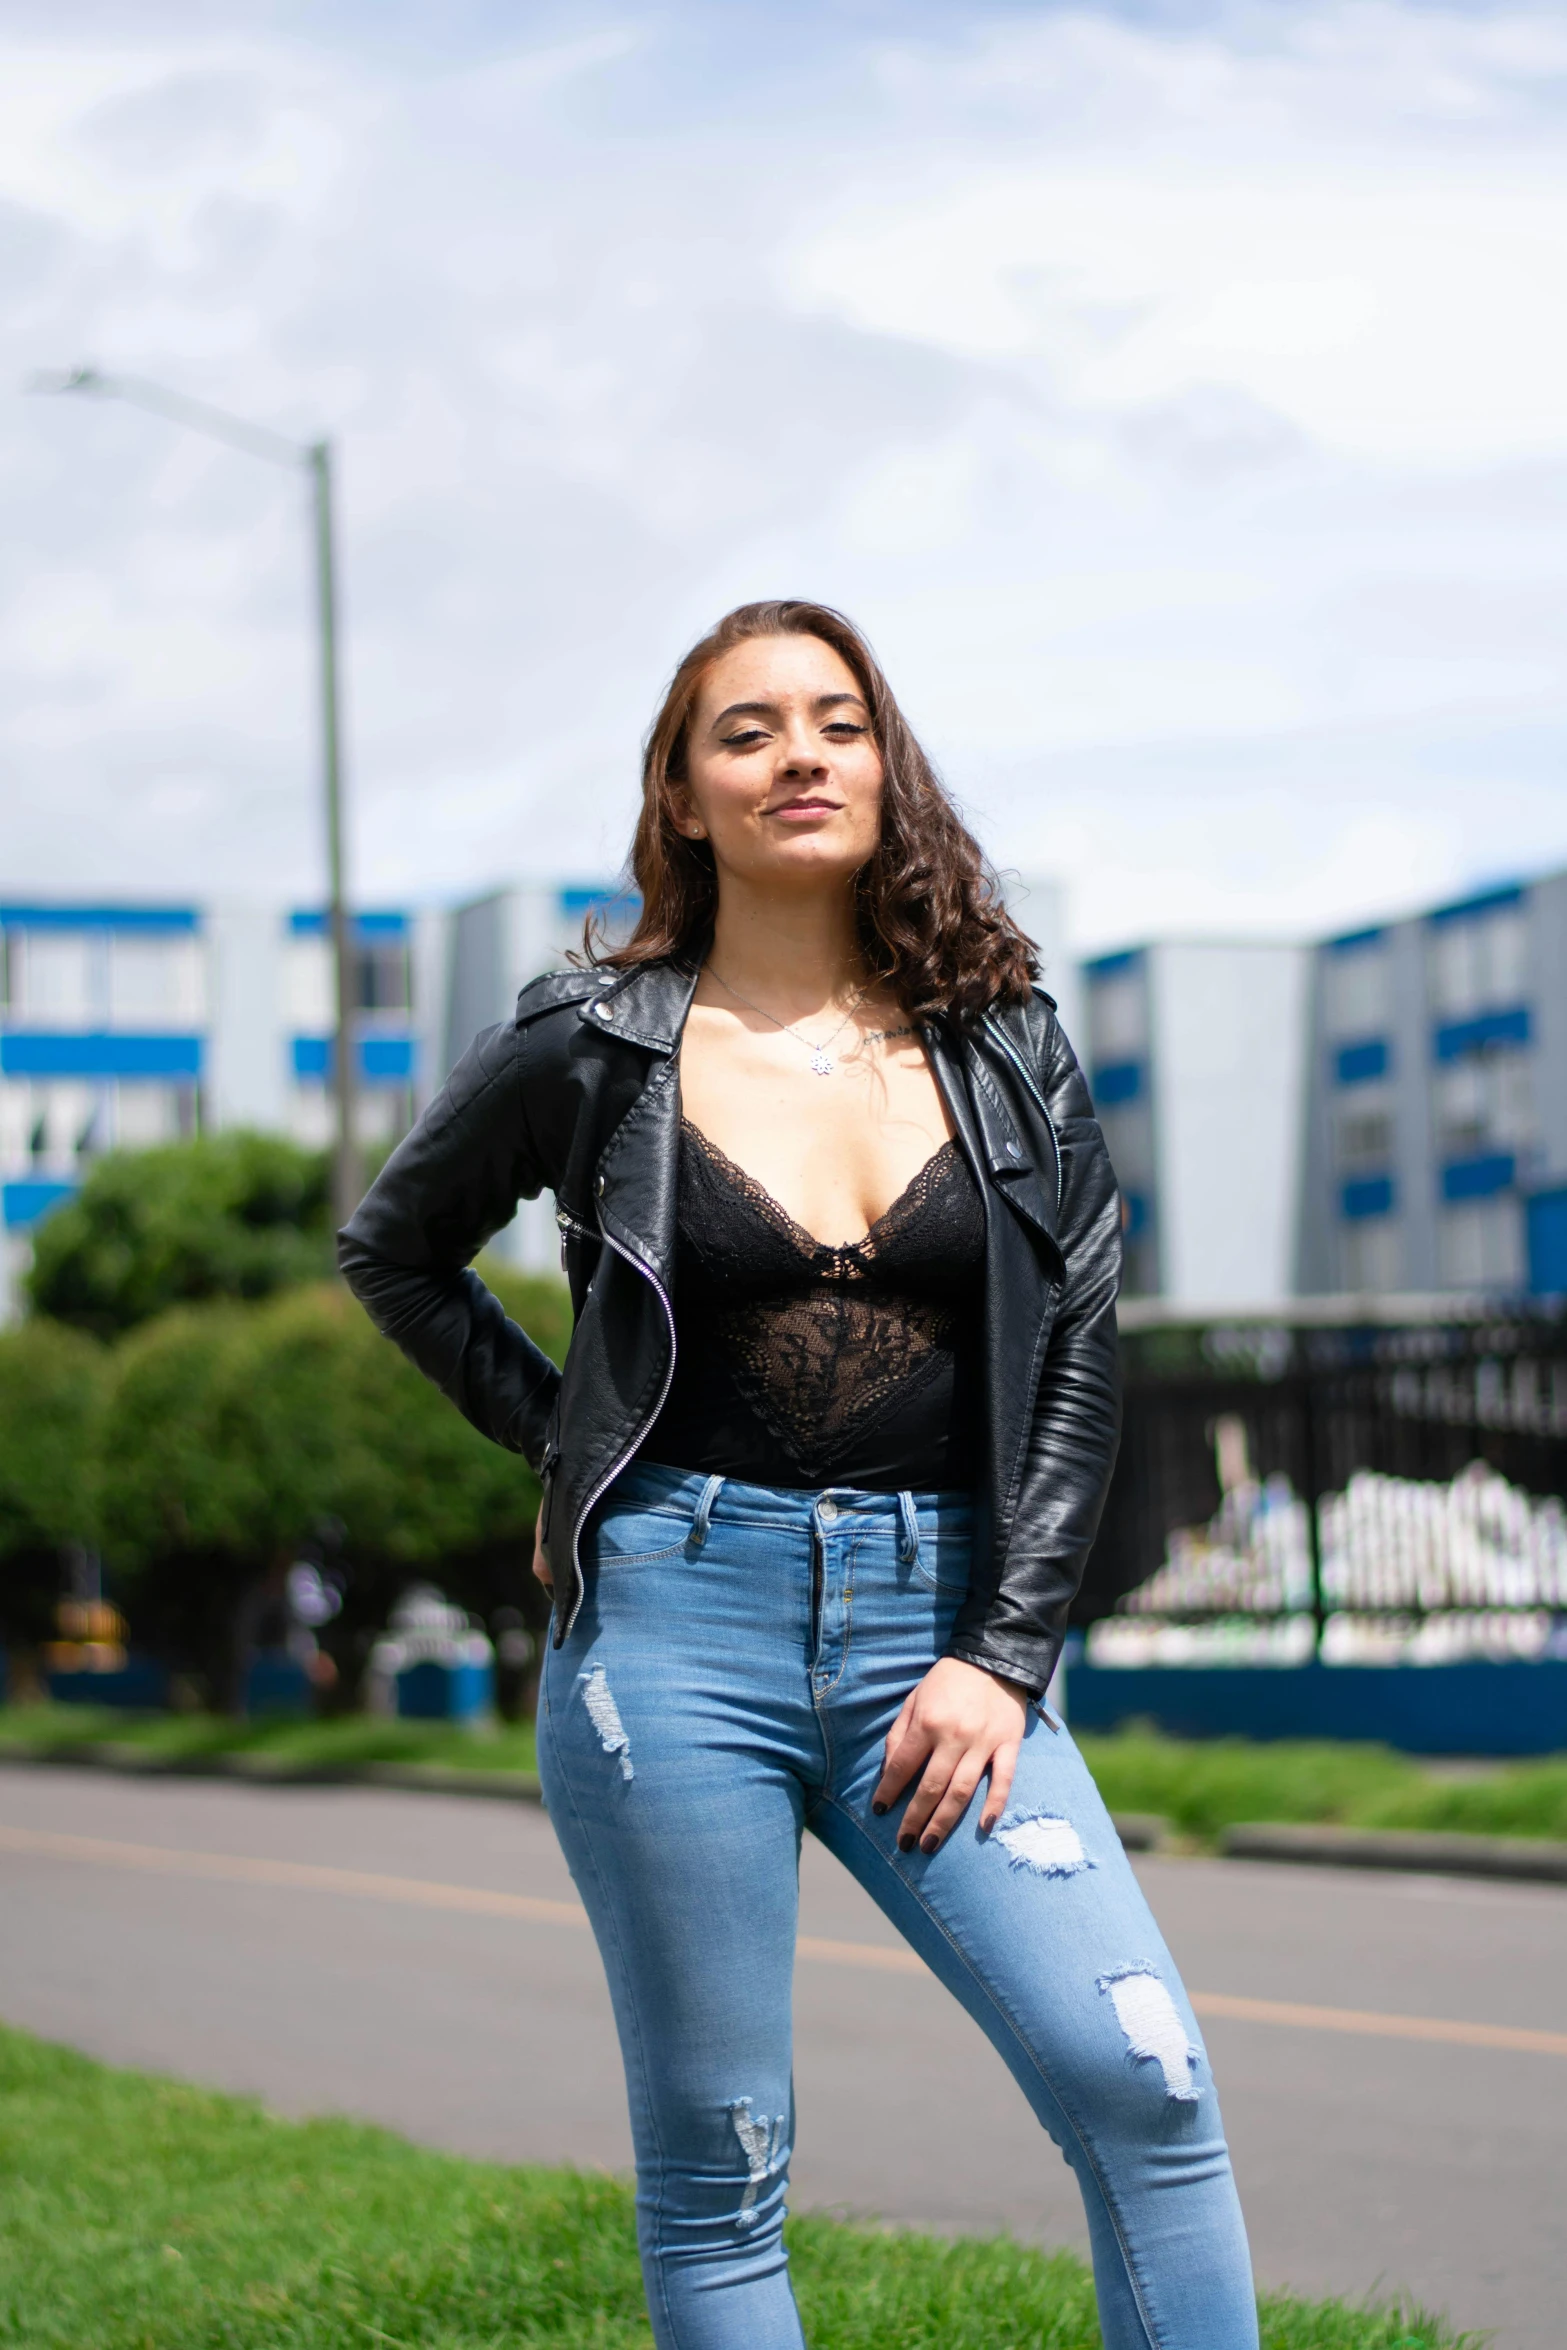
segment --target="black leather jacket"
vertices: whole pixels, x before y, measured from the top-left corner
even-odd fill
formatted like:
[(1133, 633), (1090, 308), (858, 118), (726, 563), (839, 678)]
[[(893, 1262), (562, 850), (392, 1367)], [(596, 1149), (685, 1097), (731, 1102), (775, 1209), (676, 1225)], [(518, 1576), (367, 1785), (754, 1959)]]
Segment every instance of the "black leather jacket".
[[(555, 1581), (557, 1645), (581, 1604), (578, 1538), (589, 1513), (660, 1411), (673, 1369), (679, 1044), (696, 972), (667, 961), (625, 972), (577, 971), (540, 978), (522, 992), (514, 1019), (481, 1033), (339, 1237), (342, 1271), (376, 1322), (484, 1434), (524, 1456), (544, 1480), (543, 1538)], [(1047, 995), (971, 1025), (933, 1019), (921, 1034), (984, 1203), (987, 1229), (983, 1326), (986, 1450), (970, 1591), (956, 1621), (949, 1652), (1044, 1691), (1097, 1524), (1118, 1441), (1119, 1397), (1114, 1307), (1120, 1268), (1119, 1194), (1086, 1088)], [(559, 1372), (467, 1267), (481, 1246), (546, 1187), (554, 1194), (577, 1322), (564, 1372)]]

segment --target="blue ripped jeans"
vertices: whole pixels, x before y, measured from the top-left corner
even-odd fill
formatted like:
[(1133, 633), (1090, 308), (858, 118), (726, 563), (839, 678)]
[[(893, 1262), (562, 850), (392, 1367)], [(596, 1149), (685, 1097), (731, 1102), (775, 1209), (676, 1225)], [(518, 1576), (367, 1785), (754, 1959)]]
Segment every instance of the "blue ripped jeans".
[(990, 2038), (1077, 2177), (1087, 2209), (1105, 2350), (1255, 2350), (1258, 2330), (1247, 2245), (1207, 2059), (1185, 1994), (1092, 1780), (1068, 1735), (1032, 1712), (1007, 1812), (988, 1840), (978, 1836), (979, 1801), (935, 1856), (896, 1849), (901, 1803), (880, 1820), (870, 1810), (887, 1732), (908, 1693), (943, 1651), (967, 1576), (971, 1511), (963, 1495), (787, 1492), (633, 1463), (583, 1532), (586, 1598), (570, 1637), (547, 1661), (539, 1719), (541, 1772), (549, 1812), (590, 1915), (609, 1980), (627, 2075), (637, 2166), (639, 2239), (658, 2350), (801, 2350), (781, 2231), (792, 2137), (791, 2003), (800, 1833), (807, 1827), (836, 1854)]

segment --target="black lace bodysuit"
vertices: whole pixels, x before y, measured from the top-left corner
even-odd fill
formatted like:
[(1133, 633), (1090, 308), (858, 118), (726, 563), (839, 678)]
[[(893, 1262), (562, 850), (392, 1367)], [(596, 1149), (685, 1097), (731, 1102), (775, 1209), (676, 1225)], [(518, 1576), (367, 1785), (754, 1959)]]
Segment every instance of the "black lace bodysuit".
[(983, 1208), (958, 1145), (944, 1144), (860, 1242), (834, 1247), (818, 1242), (793, 1221), (764, 1188), (682, 1120), (675, 1293), (677, 1368), (662, 1411), (640, 1449), (644, 1458), (671, 1466), (791, 1489), (838, 1485), (874, 1490), (962, 1488), (974, 1481), (979, 1380), (979, 1300), (984, 1252)]

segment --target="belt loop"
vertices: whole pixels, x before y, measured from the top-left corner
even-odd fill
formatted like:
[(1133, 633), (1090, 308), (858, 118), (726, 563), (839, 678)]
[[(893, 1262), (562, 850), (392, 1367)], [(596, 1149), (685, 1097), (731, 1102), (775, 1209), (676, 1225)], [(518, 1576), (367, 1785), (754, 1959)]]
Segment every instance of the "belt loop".
[(905, 1488), (898, 1495), (900, 1523), (899, 1555), (901, 1563), (913, 1565), (918, 1562), (920, 1551), (919, 1527), (912, 1492)]
[(725, 1480), (719, 1473), (707, 1477), (697, 1504), (690, 1539), (693, 1547), (701, 1548), (706, 1542), (713, 1507)]

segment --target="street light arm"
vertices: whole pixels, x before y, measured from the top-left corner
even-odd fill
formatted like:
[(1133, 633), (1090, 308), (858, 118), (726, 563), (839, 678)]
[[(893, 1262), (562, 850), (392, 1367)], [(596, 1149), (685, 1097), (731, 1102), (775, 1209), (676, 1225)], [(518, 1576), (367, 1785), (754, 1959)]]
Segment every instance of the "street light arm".
[(311, 447), (135, 376), (109, 375), (87, 364), (72, 369), (43, 371), (28, 379), (27, 390), (45, 394), (80, 393), (98, 397), (120, 399), (227, 443), (263, 460), (297, 470), (312, 463)]
[(354, 1121), (355, 973), (345, 884), (331, 445), (325, 438), (305, 445), (137, 377), (109, 375), (85, 363), (75, 368), (35, 374), (25, 388), (36, 393), (76, 393), (124, 400), (269, 462), (309, 475), (312, 493), (320, 669), (320, 709), (331, 937), (335, 980), (336, 1010), (333, 1085), (336, 1129), (333, 1157), (333, 1203), (337, 1225), (346, 1224), (361, 1197), (361, 1175)]

